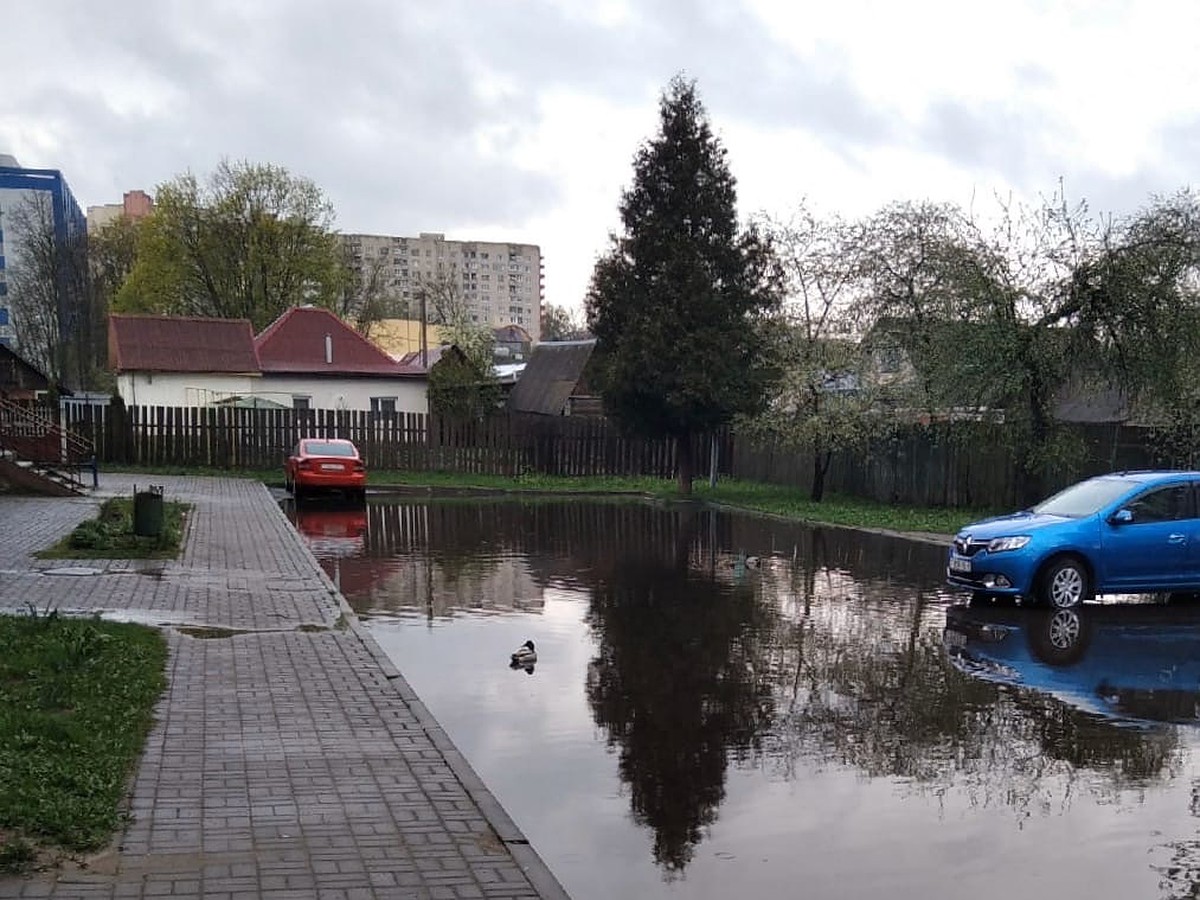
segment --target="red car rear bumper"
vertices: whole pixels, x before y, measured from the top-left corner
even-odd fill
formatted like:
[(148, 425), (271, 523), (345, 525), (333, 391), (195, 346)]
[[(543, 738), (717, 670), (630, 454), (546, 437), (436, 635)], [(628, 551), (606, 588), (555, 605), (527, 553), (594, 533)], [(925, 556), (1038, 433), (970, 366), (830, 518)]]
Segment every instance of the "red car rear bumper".
[(366, 474), (362, 472), (329, 472), (297, 470), (294, 477), (294, 483), (298, 486), (308, 488), (339, 488), (360, 489), (366, 487)]

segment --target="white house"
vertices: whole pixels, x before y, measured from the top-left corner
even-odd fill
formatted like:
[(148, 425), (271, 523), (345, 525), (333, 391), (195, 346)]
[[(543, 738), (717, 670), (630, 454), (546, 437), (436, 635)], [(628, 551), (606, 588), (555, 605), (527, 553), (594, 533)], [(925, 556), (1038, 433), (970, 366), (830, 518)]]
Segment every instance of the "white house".
[(255, 338), (254, 344), (263, 376), (262, 390), (270, 392), (271, 398), (295, 408), (321, 408), (367, 410), (382, 412), (428, 412), (427, 374), (418, 367), (401, 364), (326, 309), (305, 306), (289, 309)]
[(226, 397), (256, 393), (262, 377), (254, 346), (254, 336), (248, 320), (113, 314), (109, 318), (109, 360), (117, 378), (117, 393), (128, 406), (205, 406)]
[(234, 402), (257, 405), (392, 412), (427, 412), (427, 374), (418, 367), (399, 364), (328, 311), (308, 306), (289, 309), (255, 338), (248, 320), (129, 315), (109, 316), (109, 360), (116, 373), (118, 393), (127, 405), (192, 407)]

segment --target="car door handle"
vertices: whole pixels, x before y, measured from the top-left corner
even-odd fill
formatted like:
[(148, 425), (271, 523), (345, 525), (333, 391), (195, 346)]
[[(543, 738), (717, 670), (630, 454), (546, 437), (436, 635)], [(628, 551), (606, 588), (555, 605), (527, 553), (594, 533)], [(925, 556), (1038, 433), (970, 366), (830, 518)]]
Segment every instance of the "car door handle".
[(1177, 533), (1173, 533), (1168, 536), (1168, 543), (1173, 544), (1181, 544), (1186, 543), (1186, 535)]

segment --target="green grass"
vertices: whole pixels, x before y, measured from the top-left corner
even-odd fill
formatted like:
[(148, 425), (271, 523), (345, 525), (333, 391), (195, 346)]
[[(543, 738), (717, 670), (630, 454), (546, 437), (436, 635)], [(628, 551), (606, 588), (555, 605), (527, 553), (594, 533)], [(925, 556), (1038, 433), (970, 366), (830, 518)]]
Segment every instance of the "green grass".
[(645, 477), (621, 477), (615, 476), (573, 477), (530, 474), (512, 476), (434, 472), (370, 471), (369, 484), (375, 486), (406, 486), (451, 489), (482, 489), (504, 491), (533, 491), (567, 493), (630, 493), (669, 496), (676, 493), (675, 482)]
[[(890, 505), (828, 494), (821, 503), (810, 502), (806, 491), (791, 487), (724, 479), (712, 490), (706, 481), (698, 480), (694, 483), (694, 498), (734, 507), (777, 515), (793, 520), (900, 531), (951, 534), (967, 523), (988, 515), (988, 511)], [(661, 499), (679, 498), (676, 481), (641, 477), (564, 477), (533, 475), (514, 477), (435, 472), (372, 472), (370, 478), (372, 485), (402, 485), (440, 489), (470, 489), (559, 493), (604, 492), (634, 493)]]
[(41, 559), (163, 559), (177, 557), (183, 535), (185, 514), (190, 507), (186, 504), (164, 500), (162, 530), (158, 536), (143, 537), (133, 534), (133, 498), (112, 498), (105, 501), (97, 518), (80, 523), (68, 536), (51, 547), (36, 554)]
[(165, 686), (166, 643), (160, 633), (144, 626), (61, 617), (55, 612), (40, 615), (32, 611), (29, 615), (0, 616), (0, 872), (22, 872), (34, 865), (40, 852), (88, 852), (104, 846), (121, 822), (120, 804), (133, 766), (152, 722), (152, 708)]
[(707, 482), (695, 486), (696, 496), (722, 504), (782, 516), (794, 520), (898, 531), (940, 534), (952, 534), (966, 524), (994, 513), (988, 511), (894, 505), (829, 494), (818, 504), (810, 500), (806, 491), (782, 486), (732, 480), (720, 481), (715, 489), (710, 489)]

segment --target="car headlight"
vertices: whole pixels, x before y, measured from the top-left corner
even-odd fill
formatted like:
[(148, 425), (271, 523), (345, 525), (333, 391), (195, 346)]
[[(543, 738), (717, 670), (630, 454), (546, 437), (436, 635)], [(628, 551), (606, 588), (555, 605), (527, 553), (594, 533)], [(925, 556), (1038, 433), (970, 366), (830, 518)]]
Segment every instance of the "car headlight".
[(987, 552), (992, 553), (1022, 549), (1026, 546), (1030, 540), (1030, 536), (1026, 535), (1018, 535), (998, 538), (991, 540), (987, 546)]

